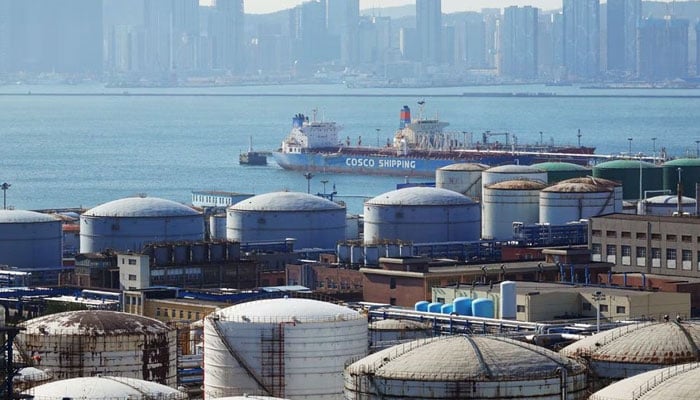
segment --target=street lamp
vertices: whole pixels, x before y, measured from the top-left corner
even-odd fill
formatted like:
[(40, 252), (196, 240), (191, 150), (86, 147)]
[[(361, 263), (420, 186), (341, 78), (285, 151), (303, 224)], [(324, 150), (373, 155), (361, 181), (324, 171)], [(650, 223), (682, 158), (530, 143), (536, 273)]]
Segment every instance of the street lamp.
[(697, 140), (695, 141), (696, 145), (696, 158), (700, 158), (700, 140)]
[(380, 144), (380, 130), (381, 130), (380, 128), (376, 128), (377, 140), (377, 147), (378, 147), (382, 146)]
[(605, 294), (604, 294), (600, 291), (596, 291), (592, 296), (592, 298), (596, 303), (597, 312), (596, 317), (596, 332), (599, 333), (600, 331), (600, 302), (601, 300), (605, 300)]
[(328, 183), (328, 180), (322, 180), (320, 181), (323, 185), (323, 193), (325, 197), (326, 191), (326, 183)]
[(655, 137), (651, 138), (651, 139), (653, 143), (653, 153), (652, 153), (654, 161), (655, 161), (656, 157), (656, 143), (655, 145), (657, 138)]
[(633, 138), (632, 137), (628, 137), (627, 139), (629, 144), (629, 148), (628, 153), (631, 158), (632, 155), (631, 149), (632, 143)]
[(6, 194), (7, 190), (11, 187), (11, 184), (5, 182), (0, 185), (0, 188), (3, 192), (3, 209), (7, 209), (6, 204)]
[(307, 172), (303, 174), (303, 175), (307, 181), (307, 194), (310, 194), (310, 182), (313, 176), (310, 172)]

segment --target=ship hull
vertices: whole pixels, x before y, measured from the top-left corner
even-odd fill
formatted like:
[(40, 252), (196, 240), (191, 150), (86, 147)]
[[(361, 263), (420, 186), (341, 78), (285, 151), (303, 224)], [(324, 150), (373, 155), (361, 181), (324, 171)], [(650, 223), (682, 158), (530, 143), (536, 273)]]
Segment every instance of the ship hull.
[(530, 154), (501, 153), (490, 155), (476, 155), (464, 154), (448, 158), (421, 158), (406, 156), (398, 157), (360, 154), (356, 155), (335, 153), (306, 153), (296, 154), (277, 152), (273, 152), (273, 157), (278, 165), (285, 169), (298, 171), (328, 173), (341, 173), (411, 177), (430, 177), (434, 178), (436, 169), (456, 163), (479, 163), (492, 166), (508, 164), (518, 164), (527, 165), (542, 161), (540, 156)]

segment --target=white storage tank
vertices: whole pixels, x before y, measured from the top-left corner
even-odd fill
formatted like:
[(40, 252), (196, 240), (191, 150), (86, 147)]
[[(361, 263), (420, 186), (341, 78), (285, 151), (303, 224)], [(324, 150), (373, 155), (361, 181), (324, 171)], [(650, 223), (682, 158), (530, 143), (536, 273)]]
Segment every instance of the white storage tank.
[(502, 319), (515, 320), (517, 316), (517, 301), (516, 282), (512, 281), (503, 281), (500, 285), (500, 297), (499, 301), (500, 311), (500, 318)]
[(109, 202), (93, 208), (81, 215), (80, 220), (80, 239), (81, 253), (101, 252), (107, 249), (119, 251), (141, 251), (145, 244), (164, 242), (187, 241), (199, 241), (204, 240), (204, 220), (202, 214), (187, 206), (170, 200), (152, 197), (130, 197)]
[[(641, 214), (645, 215), (666, 216), (671, 216), (678, 211), (678, 195), (661, 195), (645, 199), (643, 202), (644, 207)], [(686, 213), (695, 214), (696, 200), (688, 197), (682, 197), (681, 202), (681, 212)]]
[(544, 224), (561, 225), (578, 220), (622, 211), (622, 198), (615, 199), (614, 187), (603, 185), (595, 185), (591, 183), (582, 183), (563, 181), (540, 191), (539, 201), (539, 222)]
[(369, 324), (370, 338), (370, 350), (374, 352), (402, 343), (419, 339), (429, 338), (434, 336), (431, 324), (410, 320), (384, 319), (373, 321)]
[(398, 345), (375, 353), (348, 366), (345, 370), (345, 400), (437, 399), (516, 399), (559, 400), (563, 398), (577, 400), (586, 398), (586, 371), (583, 365), (543, 348), (529, 345), (508, 338), (491, 336), (443, 336)]
[(547, 182), (548, 177), (546, 172), (535, 167), (522, 165), (503, 165), (490, 168), (483, 171), (482, 178), (482, 189), (493, 184), (504, 181), (517, 180), (524, 180), (538, 181), (543, 183)]
[(480, 199), (482, 191), (482, 172), (488, 168), (486, 164), (470, 163), (458, 163), (442, 167), (436, 170), (436, 187), (451, 190), (469, 197), (473, 199)]
[(596, 186), (601, 187), (597, 190), (603, 190), (604, 187), (611, 188), (615, 194), (614, 198), (616, 206), (616, 212), (622, 212), (619, 208), (619, 204), (623, 204), (624, 209), (623, 194), (623, 188), (621, 183), (614, 181), (596, 177), (586, 176), (587, 177), (571, 178), (561, 182), (564, 183), (568, 183), (587, 184)]
[(366, 201), (364, 207), (364, 240), (366, 244), (379, 243), (385, 241), (402, 241), (419, 243), (459, 241), (474, 241), (479, 239), (481, 218), (479, 204), (465, 196), (446, 189), (426, 187), (410, 187), (385, 193)]
[(15, 357), (19, 359), (39, 358), (41, 368), (50, 370), (55, 379), (64, 379), (101, 374), (148, 380), (172, 386), (177, 384), (177, 332), (158, 320), (122, 312), (98, 310), (87, 310), (58, 313), (37, 318), (24, 322), (20, 326), (24, 328), (15, 339)]
[(243, 242), (271, 241), (296, 238), (296, 248), (321, 248), (328, 249), (335, 248), (338, 242), (344, 240), (346, 233), (346, 208), (332, 201), (310, 194), (295, 192), (273, 192), (252, 197), (235, 204), (228, 209), (227, 216), (227, 239)]
[(204, 393), (206, 399), (247, 394), (306, 399), (342, 399), (342, 372), (346, 362), (366, 355), (368, 350), (368, 329), (366, 317), (351, 309), (330, 303), (307, 299), (291, 298), (261, 300), (238, 304), (210, 314), (204, 321)]
[(546, 185), (540, 181), (522, 180), (512, 180), (510, 181), (502, 181), (488, 186), (484, 188), (482, 203), (482, 238), (488, 240), (496, 240), (505, 241), (513, 239), (513, 222), (517, 221), (527, 224), (539, 222), (539, 193)]
[(173, 400), (188, 400), (188, 395), (173, 388), (159, 383), (119, 376), (94, 376), (90, 377), (79, 377), (51, 382), (32, 388), (22, 393), (36, 400), (64, 400), (68, 399), (93, 400), (150, 400), (154, 399)]
[(636, 375), (640, 373), (666, 366), (700, 361), (700, 355), (698, 351), (700, 344), (700, 324), (689, 322), (681, 322), (671, 321), (667, 322), (638, 324), (613, 329), (596, 334), (578, 341), (562, 349), (560, 353), (566, 356), (583, 360), (588, 364), (591, 371), (601, 379), (617, 380)]
[(19, 210), (0, 210), (0, 264), (25, 269), (44, 268), (60, 268), (62, 264), (62, 224), (61, 220), (51, 215), (31, 211)]
[(690, 363), (657, 369), (634, 376), (612, 384), (594, 393), (588, 400), (627, 400), (631, 399), (638, 400), (696, 400), (700, 395), (700, 363)]
[(227, 215), (224, 213), (220, 214), (216, 214), (209, 217), (209, 235), (210, 239), (214, 240), (219, 239), (226, 239), (227, 235)]

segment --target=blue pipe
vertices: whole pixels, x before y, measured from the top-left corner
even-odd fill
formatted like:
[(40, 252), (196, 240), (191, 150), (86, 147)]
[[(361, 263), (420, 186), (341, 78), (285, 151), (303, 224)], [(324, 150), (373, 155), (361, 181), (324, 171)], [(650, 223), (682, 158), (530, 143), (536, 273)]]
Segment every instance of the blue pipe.
[(575, 280), (575, 268), (573, 264), (571, 264), (570, 267), (570, 275), (571, 273), (570, 281), (572, 285), (576, 283)]
[(560, 271), (560, 282), (563, 283), (565, 282), (565, 278), (564, 267), (562, 264), (558, 263), (557, 263), (559, 267)]

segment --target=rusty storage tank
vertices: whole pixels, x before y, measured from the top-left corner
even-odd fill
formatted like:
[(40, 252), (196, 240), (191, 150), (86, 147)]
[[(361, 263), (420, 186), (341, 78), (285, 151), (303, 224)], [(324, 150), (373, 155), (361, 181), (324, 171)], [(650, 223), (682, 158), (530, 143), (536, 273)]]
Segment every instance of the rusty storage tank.
[(700, 345), (700, 324), (685, 322), (666, 322), (637, 324), (617, 328), (599, 333), (583, 339), (568, 346), (560, 351), (562, 355), (586, 361), (592, 372), (602, 379), (617, 380), (625, 378), (665, 366), (700, 361), (700, 355), (697, 350)]
[(519, 399), (558, 400), (564, 398), (574, 400), (585, 399), (587, 382), (585, 366), (549, 350), (502, 337), (484, 336), (443, 336), (398, 345), (375, 353), (348, 366), (344, 371), (345, 400), (436, 399)]
[(554, 184), (569, 179), (583, 177), (591, 174), (591, 169), (585, 167), (574, 163), (553, 161), (555, 162), (544, 162), (530, 165), (533, 167), (541, 170), (547, 172), (547, 184)]
[(177, 352), (176, 331), (160, 321), (145, 317), (121, 312), (100, 310), (88, 310), (58, 313), (36, 318), (22, 323), (23, 330), (17, 335), (15, 357), (21, 360), (39, 359), (38, 367), (49, 369), (56, 379), (64, 379), (101, 374), (148, 380), (172, 386), (177, 384)]
[(700, 396), (700, 363), (690, 363), (657, 369), (634, 376), (612, 384), (594, 393), (588, 400), (695, 400)]
[(622, 212), (622, 199), (615, 199), (614, 187), (602, 185), (596, 185), (589, 183), (578, 183), (565, 181), (541, 190), (539, 200), (539, 222), (543, 224), (559, 225), (596, 216), (618, 212)]
[(366, 201), (364, 207), (364, 244), (373, 244), (389, 241), (400, 241), (421, 243), (428, 242), (475, 241), (479, 239), (480, 233), (481, 216), (479, 204), (468, 197), (450, 190), (430, 187), (410, 187), (387, 192)]
[(429, 338), (434, 336), (432, 326), (427, 323), (410, 320), (382, 319), (373, 321), (369, 323), (370, 341), (370, 351), (375, 352), (393, 346), (397, 344), (415, 340)]
[(311, 400), (342, 400), (342, 371), (348, 361), (365, 356), (368, 350), (368, 326), (366, 316), (346, 307), (316, 300), (297, 298), (278, 298), (252, 301), (234, 305), (208, 315), (204, 322), (204, 394), (206, 398), (251, 394)]
[(483, 171), (489, 168), (488, 165), (476, 163), (457, 163), (442, 167), (436, 170), (436, 187), (451, 190), (469, 197), (473, 199), (481, 199), (482, 187), (481, 180)]
[(542, 181), (536, 181), (524, 180), (499, 181), (484, 188), (482, 203), (482, 239), (507, 241), (513, 239), (513, 222), (522, 222), (526, 224), (538, 223), (539, 219), (539, 201), (540, 191), (546, 187)]
[(23, 394), (37, 400), (64, 400), (68, 399), (93, 400), (151, 400), (155, 399), (168, 400), (188, 400), (187, 394), (171, 387), (151, 381), (115, 376), (92, 376), (67, 379), (46, 383), (23, 392)]

